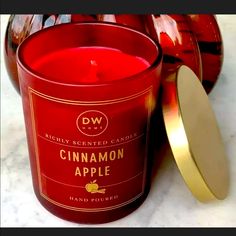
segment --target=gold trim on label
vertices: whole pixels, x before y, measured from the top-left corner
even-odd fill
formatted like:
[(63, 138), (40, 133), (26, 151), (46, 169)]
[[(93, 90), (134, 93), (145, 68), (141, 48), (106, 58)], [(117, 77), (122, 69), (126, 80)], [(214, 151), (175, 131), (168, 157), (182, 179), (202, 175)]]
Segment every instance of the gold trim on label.
[[(48, 175), (42, 174), (40, 175), (43, 176), (48, 179), (49, 179), (54, 182), (58, 183), (62, 185), (68, 186), (76, 188), (85, 188), (84, 186), (72, 185), (58, 181), (52, 178), (47, 176)], [(108, 185), (103, 185), (99, 187), (104, 187), (102, 188), (107, 187), (105, 188), (115, 186), (129, 181), (133, 179), (142, 174), (143, 174), (143, 171), (139, 173), (134, 176), (129, 178), (129, 179), (116, 183)]]
[(35, 94), (48, 100), (60, 103), (75, 105), (85, 106), (100, 105), (106, 105), (110, 104), (119, 103), (127, 101), (140, 97), (145, 94), (151, 92), (153, 88), (153, 86), (151, 86), (146, 89), (140, 92), (126, 97), (122, 97), (118, 99), (105, 100), (101, 101), (80, 101), (63, 99), (54, 97), (47, 95), (46, 95), (35, 90), (30, 87), (28, 88), (30, 92)]
[(40, 192), (42, 192), (42, 186), (40, 172), (41, 174), (39, 159), (38, 154), (39, 156), (38, 152), (39, 154), (38, 150), (37, 137), (35, 123), (35, 119), (33, 105), (33, 101), (32, 101), (33, 99), (30, 93), (29, 94), (29, 100), (31, 116), (32, 129), (33, 133), (33, 140), (35, 152), (36, 158), (37, 175), (38, 176), (39, 186)]

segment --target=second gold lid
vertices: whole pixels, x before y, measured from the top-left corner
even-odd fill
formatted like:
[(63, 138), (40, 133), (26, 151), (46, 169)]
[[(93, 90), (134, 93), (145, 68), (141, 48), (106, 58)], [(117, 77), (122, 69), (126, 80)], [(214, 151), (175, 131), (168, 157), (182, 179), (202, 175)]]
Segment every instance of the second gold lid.
[(187, 185), (193, 194), (198, 200), (203, 202), (215, 199), (223, 199), (227, 196), (229, 185), (229, 176), (228, 171), (227, 158), (215, 115), (212, 109), (207, 95), (201, 83), (193, 71), (186, 66), (181, 66), (176, 73), (171, 74), (163, 83), (162, 106), (165, 126), (169, 142), (177, 165)]

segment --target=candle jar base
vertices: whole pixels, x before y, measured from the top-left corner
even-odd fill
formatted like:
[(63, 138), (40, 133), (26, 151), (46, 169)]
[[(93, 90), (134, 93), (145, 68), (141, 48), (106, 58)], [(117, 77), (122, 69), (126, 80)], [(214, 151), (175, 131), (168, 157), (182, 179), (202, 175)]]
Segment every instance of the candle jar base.
[(54, 215), (62, 219), (76, 223), (83, 224), (100, 224), (107, 223), (118, 220), (130, 214), (139, 208), (148, 196), (150, 189), (150, 185), (147, 185), (143, 195), (133, 202), (123, 207), (108, 211), (102, 212), (84, 212), (74, 211), (62, 208), (51, 203), (42, 197), (40, 195), (37, 189), (34, 189), (35, 194), (37, 198), (44, 208)]

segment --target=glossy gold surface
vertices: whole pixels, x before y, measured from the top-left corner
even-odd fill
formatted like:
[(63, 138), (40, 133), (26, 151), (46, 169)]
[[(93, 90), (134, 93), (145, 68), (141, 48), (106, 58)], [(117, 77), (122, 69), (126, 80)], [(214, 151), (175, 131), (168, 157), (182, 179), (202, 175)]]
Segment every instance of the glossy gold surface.
[(221, 136), (214, 113), (209, 102), (208, 97), (196, 75), (187, 66), (181, 66), (177, 72), (169, 76), (163, 83), (163, 95), (162, 100), (164, 120), (168, 137), (172, 151), (178, 167), (187, 185), (195, 197), (200, 201), (205, 202), (214, 199), (223, 199), (227, 196), (229, 185), (229, 180), (227, 158)]

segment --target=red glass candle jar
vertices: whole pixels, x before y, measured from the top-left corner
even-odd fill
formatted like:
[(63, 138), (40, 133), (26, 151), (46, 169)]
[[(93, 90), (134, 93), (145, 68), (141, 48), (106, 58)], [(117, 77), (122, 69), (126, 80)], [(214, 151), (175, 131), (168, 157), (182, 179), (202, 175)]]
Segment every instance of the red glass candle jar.
[(212, 90), (218, 78), (222, 68), (223, 62), (224, 51), (223, 42), (219, 26), (216, 18), (214, 15), (202, 14), (190, 14), (192, 15), (187, 15), (187, 19), (191, 29), (195, 34), (198, 44), (200, 50), (202, 63), (203, 79), (202, 83), (205, 90), (208, 94)]
[(201, 82), (204, 78), (202, 78), (202, 66), (200, 53), (197, 40), (196, 40), (194, 32), (189, 28), (188, 22), (186, 19), (186, 15), (176, 14), (162, 14), (160, 15), (154, 15), (155, 28), (158, 36), (159, 42), (162, 47), (163, 51), (163, 76), (165, 77), (171, 73), (175, 72), (180, 65), (185, 65), (192, 69), (195, 73)]
[[(152, 155), (150, 138), (151, 118), (154, 110), (159, 88), (162, 55), (159, 45), (152, 39), (139, 31), (116, 24), (100, 23), (80, 23), (76, 24), (64, 24), (42, 30), (28, 37), (18, 48), (17, 55), (18, 71), (23, 105), (33, 183), (36, 196), (44, 207), (57, 216), (71, 221), (89, 223), (101, 223), (111, 221), (122, 217), (128, 214), (138, 207), (144, 200), (148, 193), (150, 185), (150, 163)], [(54, 41), (54, 37), (61, 40)]]

